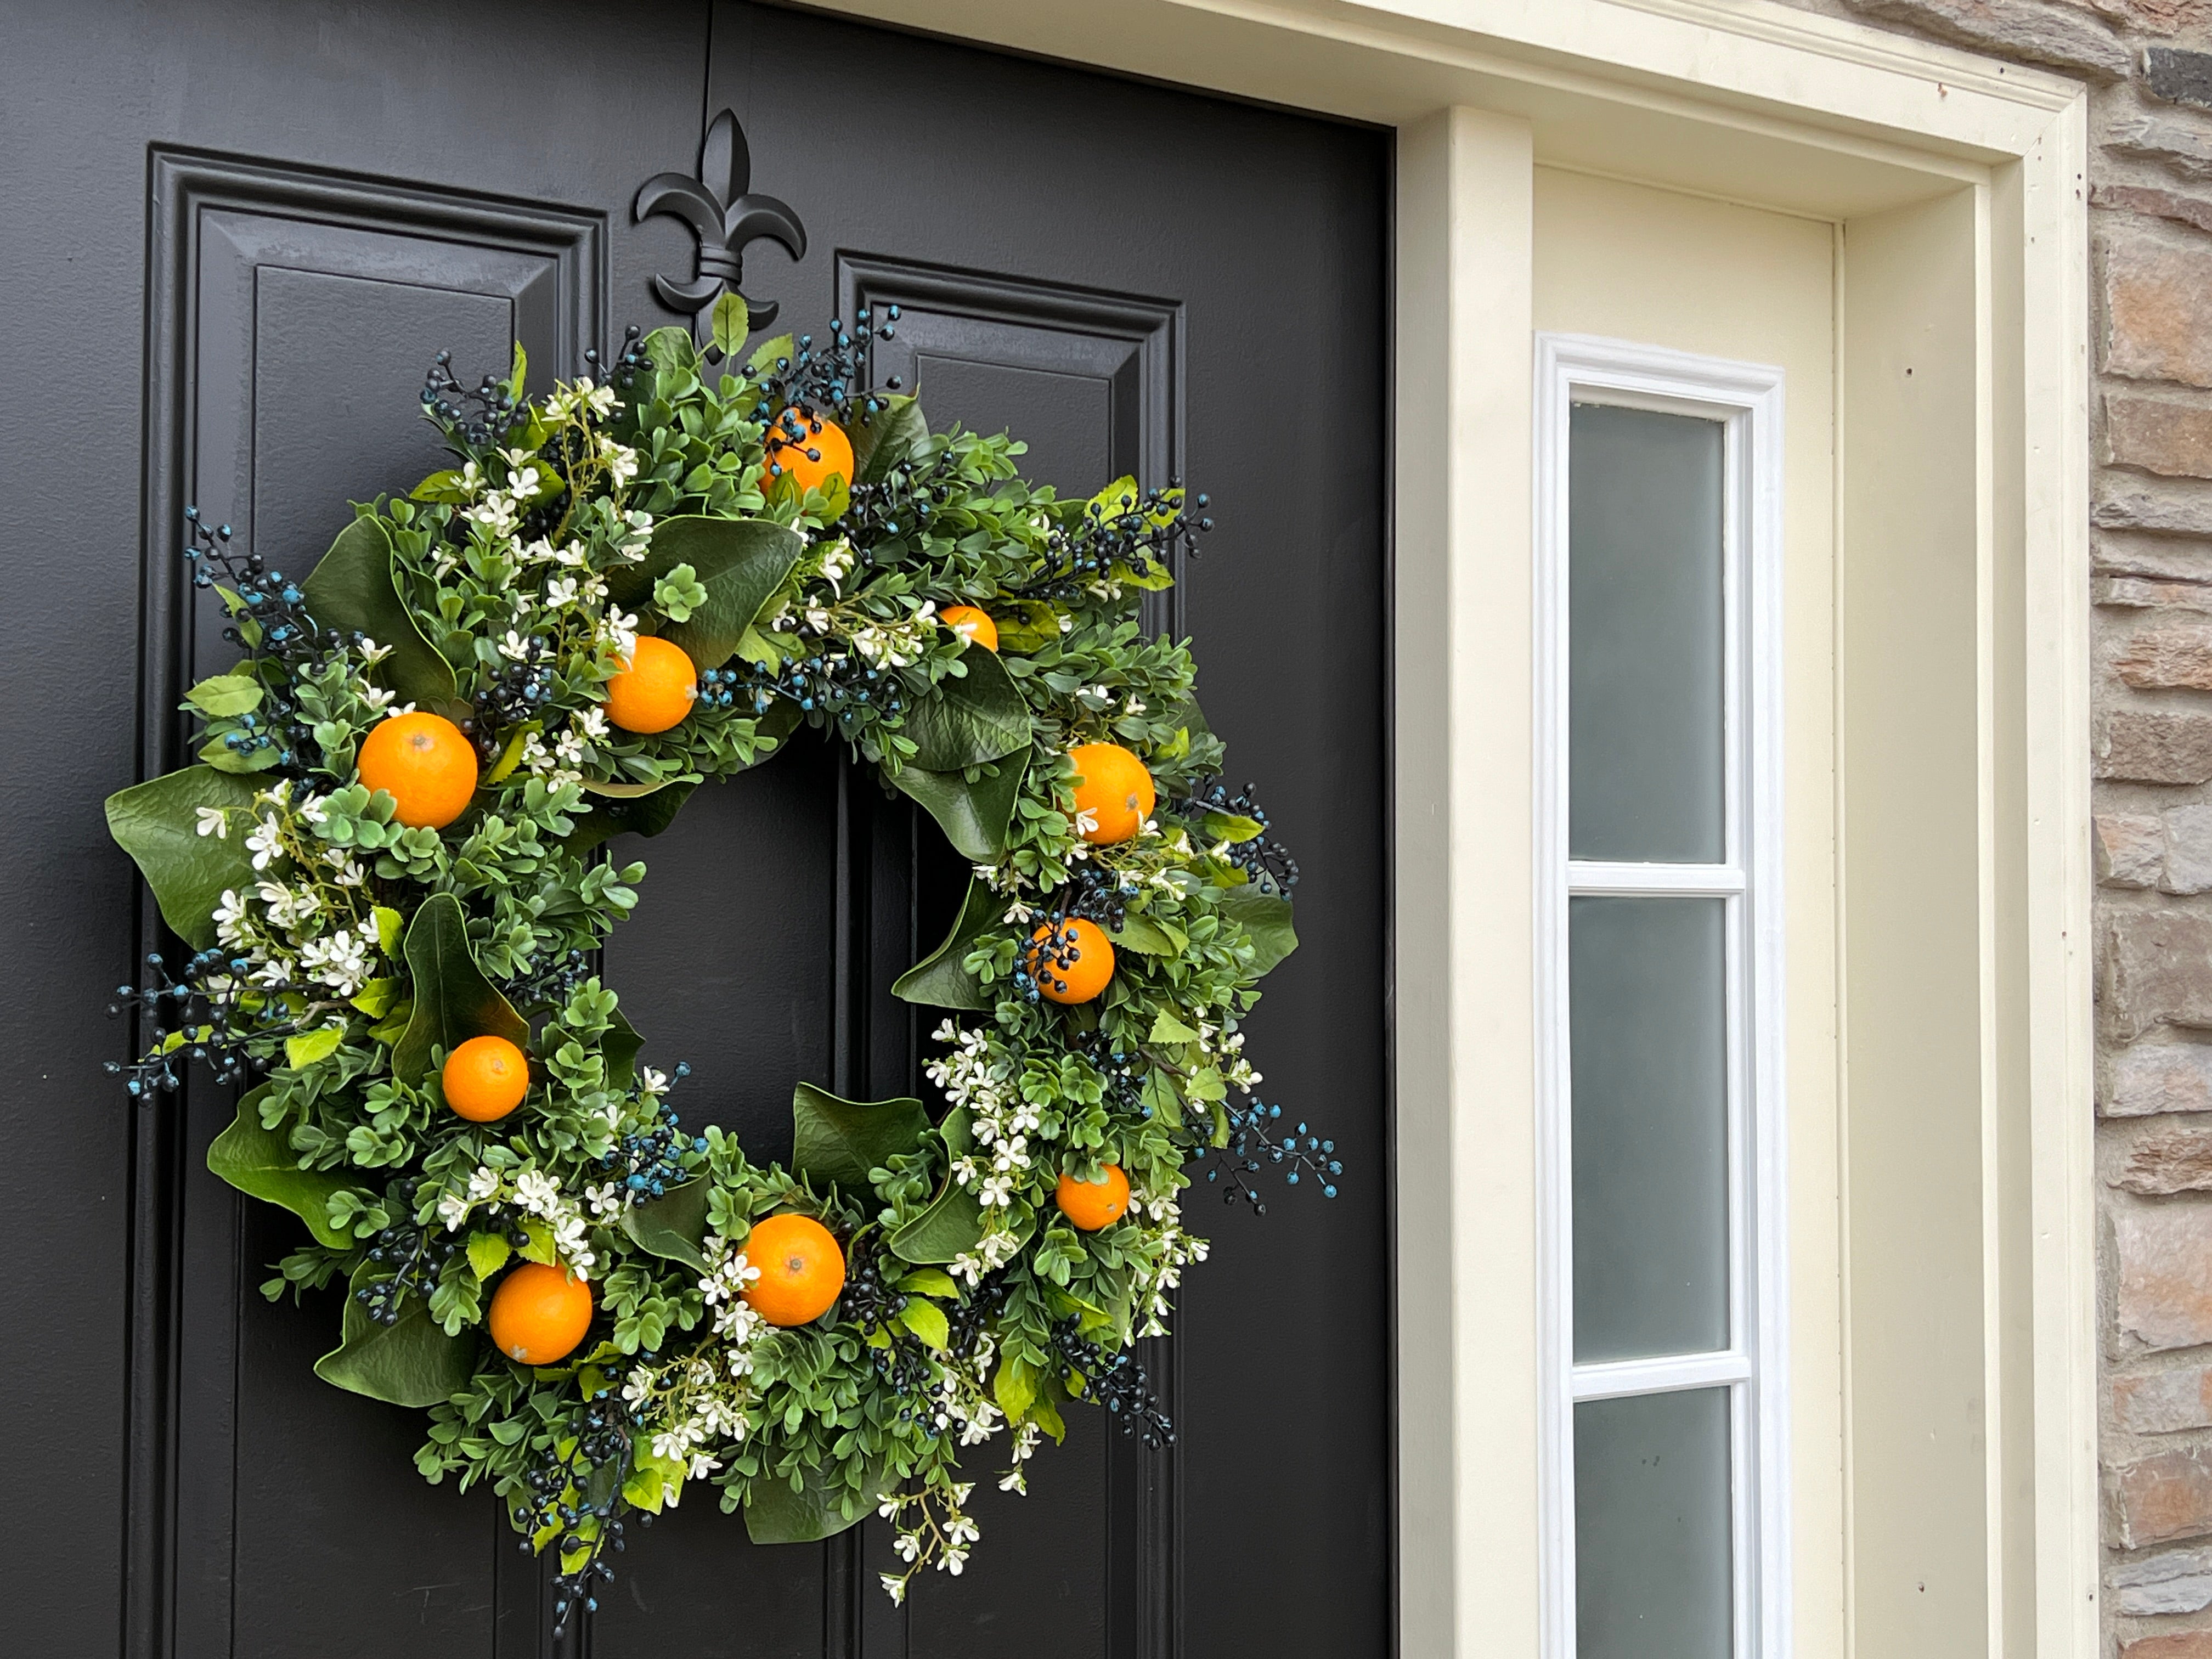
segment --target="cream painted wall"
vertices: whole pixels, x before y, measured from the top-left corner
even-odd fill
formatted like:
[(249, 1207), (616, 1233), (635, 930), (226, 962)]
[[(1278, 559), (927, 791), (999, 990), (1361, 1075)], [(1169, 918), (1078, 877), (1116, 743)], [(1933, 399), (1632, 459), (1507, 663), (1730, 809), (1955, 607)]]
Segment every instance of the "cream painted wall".
[(1784, 368), (1785, 384), (1784, 755), (1791, 1468), (1796, 1651), (1800, 1659), (1838, 1659), (1846, 1651), (1844, 1322), (1838, 1114), (1835, 528), (1837, 239), (1831, 223), (1539, 165), (1534, 182), (1534, 318), (1538, 330), (1599, 335)]

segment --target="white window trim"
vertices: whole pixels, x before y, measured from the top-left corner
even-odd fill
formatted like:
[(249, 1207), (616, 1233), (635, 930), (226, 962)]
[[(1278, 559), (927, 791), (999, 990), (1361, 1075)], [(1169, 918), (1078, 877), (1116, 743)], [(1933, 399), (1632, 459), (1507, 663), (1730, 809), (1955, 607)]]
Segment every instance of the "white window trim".
[[(1535, 351), (1535, 873), (1541, 1559), (1546, 1659), (1575, 1659), (1573, 1405), (1580, 1400), (1738, 1383), (1730, 1399), (1736, 1659), (1784, 1659), (1790, 1648), (1786, 1121), (1784, 1103), (1782, 771), (1783, 371), (1586, 335), (1539, 334)], [(1711, 1355), (1573, 1365), (1567, 931), (1570, 897), (1584, 894), (1720, 896), (1742, 913), (1728, 933), (1730, 1349)], [(1568, 448), (1571, 408), (1578, 400), (1721, 419), (1725, 423), (1723, 544), (1725, 854), (1719, 865), (1645, 865), (1571, 860), (1568, 837)]]

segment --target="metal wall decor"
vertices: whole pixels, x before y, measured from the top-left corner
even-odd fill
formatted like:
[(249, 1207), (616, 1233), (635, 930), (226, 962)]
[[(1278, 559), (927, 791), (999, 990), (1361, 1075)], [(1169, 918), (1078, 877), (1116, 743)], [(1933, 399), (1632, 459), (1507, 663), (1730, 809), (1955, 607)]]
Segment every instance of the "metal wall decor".
[(654, 175), (640, 188), (633, 212), (639, 222), (659, 213), (679, 217), (690, 225), (699, 240), (695, 277), (684, 283), (657, 273), (653, 284), (661, 301), (672, 310), (692, 313), (694, 337), (702, 344), (708, 339), (711, 308), (724, 291), (737, 291), (744, 300), (754, 327), (772, 324), (779, 308), (776, 301), (757, 300), (741, 289), (743, 250), (754, 240), (771, 239), (797, 259), (805, 257), (806, 233), (794, 210), (779, 198), (750, 191), (750, 149), (733, 111), (725, 107), (709, 124), (703, 141), (696, 179), (672, 171)]

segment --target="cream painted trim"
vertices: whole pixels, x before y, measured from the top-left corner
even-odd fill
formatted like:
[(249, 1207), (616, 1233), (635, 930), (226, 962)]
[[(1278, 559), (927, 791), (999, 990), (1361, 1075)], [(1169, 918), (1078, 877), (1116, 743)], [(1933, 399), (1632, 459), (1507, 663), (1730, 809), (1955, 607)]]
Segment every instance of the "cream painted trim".
[(1533, 1193), (1504, 1172), (1533, 1167), (1530, 869), (1529, 681), (1528, 597), (1528, 167), (1534, 159), (1840, 222), (1972, 188), (1983, 192), (1980, 316), (1994, 373), (1976, 446), (1991, 579), (2006, 578), (1979, 683), (1998, 741), (1982, 783), (1997, 854), (2018, 858), (1984, 936), (1984, 970), (2016, 972), (2027, 1061), (2006, 1122), (2027, 1121), (2025, 1212), (1994, 1223), (2026, 1260), (2024, 1285), (1995, 1259), (2003, 1331), (2027, 1331), (2025, 1386), (1998, 1368), (2015, 1433), (2032, 1435), (2024, 1481), (1992, 1494), (1991, 1612), (2007, 1571), (2027, 1580), (2033, 1632), (1995, 1628), (2009, 1650), (2061, 1659), (2096, 1655), (2098, 1582), (2088, 836), (2087, 97), (2068, 80), (1758, 0), (820, 0), (826, 9), (1139, 76), (1398, 128), (1398, 892), (1445, 887), (1448, 903), (1398, 914), (1401, 1652), (1518, 1659), (1536, 1652), (1534, 1528), (1509, 1522), (1534, 1505), (1534, 1376), (1515, 1364), (1534, 1344)]

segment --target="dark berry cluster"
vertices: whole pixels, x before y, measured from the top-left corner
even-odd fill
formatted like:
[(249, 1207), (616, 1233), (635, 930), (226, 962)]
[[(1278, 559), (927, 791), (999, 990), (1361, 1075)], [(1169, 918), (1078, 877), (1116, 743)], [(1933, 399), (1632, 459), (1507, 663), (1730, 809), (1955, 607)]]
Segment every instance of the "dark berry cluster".
[[(1170, 574), (1176, 553), (1195, 554), (1199, 535), (1212, 528), (1211, 518), (1188, 516), (1179, 480), (1171, 480), (1167, 489), (1152, 488), (1124, 510), (1109, 514), (1105, 506), (1093, 501), (1073, 528), (1054, 528), (1048, 536), (1043, 559), (1027, 583), (1006, 590), (1019, 597), (1071, 603), (1084, 600), (1091, 584), (1121, 574), (1140, 580), (1157, 574)], [(1200, 493), (1191, 504), (1200, 510), (1209, 504), (1209, 496)]]
[(126, 1091), (137, 1100), (174, 1091), (181, 1083), (180, 1066), (193, 1060), (207, 1063), (220, 1084), (242, 1084), (271, 1063), (252, 1052), (250, 1046), (296, 1033), (303, 1028), (283, 1000), (291, 986), (250, 987), (242, 979), (250, 963), (215, 948), (198, 952), (188, 960), (179, 975), (170, 975), (161, 953), (150, 953), (143, 959), (153, 982), (148, 986), (118, 985), (107, 1012), (112, 1018), (138, 1011), (150, 1021), (144, 1055), (130, 1062), (106, 1061), (107, 1073), (124, 1077)]
[(593, 971), (590, 955), (579, 946), (556, 956), (544, 964), (534, 964), (527, 973), (502, 985), (503, 993), (520, 1008), (527, 1010), (562, 1005)]
[[(426, 1229), (414, 1222), (412, 1210), (420, 1186), (420, 1178), (410, 1176), (392, 1183), (387, 1193), (400, 1218), (379, 1233), (367, 1253), (369, 1262), (391, 1270), (389, 1275), (374, 1278), (352, 1292), (372, 1321), (388, 1326), (397, 1323), (405, 1300), (411, 1295), (427, 1299), (453, 1257), (465, 1247), (465, 1236), (437, 1224)], [(505, 1233), (509, 1246), (518, 1249), (528, 1244), (528, 1235), (514, 1225)]]
[(637, 325), (626, 327), (621, 349), (609, 362), (596, 347), (587, 349), (584, 354), (586, 375), (602, 384), (611, 386), (619, 391), (629, 391), (634, 387), (639, 370), (650, 367), (650, 360), (642, 345), (643, 330)]
[[(831, 319), (828, 343), (819, 343), (811, 333), (796, 336), (791, 355), (774, 359), (762, 381), (770, 403), (778, 411), (789, 408), (830, 410), (843, 420), (856, 416), (864, 421), (886, 406), (884, 398), (867, 390), (869, 349), (873, 338), (892, 339), (900, 307), (887, 306), (883, 322), (878, 327), (869, 307), (860, 307), (849, 331), (840, 319)], [(886, 388), (896, 392), (901, 384), (894, 376)]]
[(1261, 826), (1261, 834), (1230, 846), (1224, 855), (1228, 861), (1244, 870), (1250, 883), (1264, 892), (1280, 895), (1295, 886), (1299, 878), (1298, 866), (1285, 847), (1265, 835), (1271, 820), (1256, 801), (1252, 783), (1233, 796), (1228, 793), (1224, 782), (1216, 781), (1170, 809), (1176, 815), (1197, 825), (1204, 835), (1206, 819), (1214, 816), (1249, 818)]
[(465, 388), (451, 373), (451, 352), (441, 350), (427, 373), (420, 399), (425, 413), (459, 453), (478, 455), (506, 441), (514, 427), (525, 418), (514, 392), (495, 377), (487, 374), (473, 391)]
[[(682, 1136), (678, 1114), (664, 1109), (653, 1118), (649, 1127), (621, 1137), (614, 1147), (599, 1159), (601, 1167), (613, 1175), (637, 1202), (662, 1196), (669, 1188), (682, 1183), (690, 1173), (683, 1160), (687, 1154), (704, 1153), (708, 1148), (705, 1138)], [(679, 1080), (690, 1075), (690, 1066), (679, 1061), (673, 1074)]]
[(872, 666), (854, 653), (823, 653), (790, 657), (773, 677), (760, 675), (750, 678), (752, 704), (757, 713), (765, 713), (778, 695), (795, 702), (811, 724), (854, 742), (872, 725), (897, 726), (903, 719), (908, 705), (905, 689), (896, 672)]
[(554, 695), (556, 652), (551, 641), (538, 635), (523, 641), (524, 656), (489, 676), (472, 696), (473, 713), (460, 722), (461, 728), (471, 739), (483, 760), (489, 762), (497, 756), (507, 729), (538, 717), (542, 707)]
[(1230, 1139), (1224, 1147), (1203, 1149), (1197, 1156), (1213, 1160), (1205, 1176), (1208, 1182), (1221, 1185), (1225, 1202), (1245, 1199), (1256, 1214), (1266, 1214), (1266, 1206), (1249, 1177), (1267, 1165), (1284, 1166), (1286, 1184), (1298, 1185), (1304, 1175), (1311, 1175), (1321, 1183), (1325, 1198), (1338, 1195), (1334, 1180), (1342, 1174), (1342, 1164), (1334, 1154), (1334, 1141), (1312, 1135), (1304, 1121), (1297, 1124), (1293, 1132), (1278, 1142), (1273, 1127), (1281, 1116), (1281, 1108), (1254, 1101), (1248, 1108), (1229, 1109)]
[[(534, 1536), (551, 1527), (560, 1529), (555, 1554), (562, 1560), (581, 1553), (578, 1565), (558, 1575), (554, 1583), (556, 1632), (559, 1632), (579, 1602), (586, 1611), (597, 1611), (596, 1584), (613, 1579), (612, 1568), (600, 1559), (607, 1550), (623, 1551), (629, 1506), (620, 1495), (632, 1469), (634, 1431), (641, 1419), (619, 1401), (617, 1377), (611, 1377), (552, 1432), (532, 1437), (531, 1465), (521, 1478), (528, 1497), (514, 1504), (511, 1515), (524, 1553), (534, 1551)], [(635, 1516), (641, 1524), (650, 1524), (649, 1512)], [(588, 1522), (597, 1522), (588, 1535), (581, 1528)]]
[(1146, 1448), (1156, 1450), (1175, 1443), (1172, 1424), (1152, 1390), (1145, 1370), (1128, 1349), (1109, 1350), (1080, 1334), (1078, 1323), (1071, 1319), (1054, 1327), (1054, 1339), (1071, 1386), (1079, 1380), (1084, 1392), (1115, 1416), (1125, 1433), (1137, 1437)]

